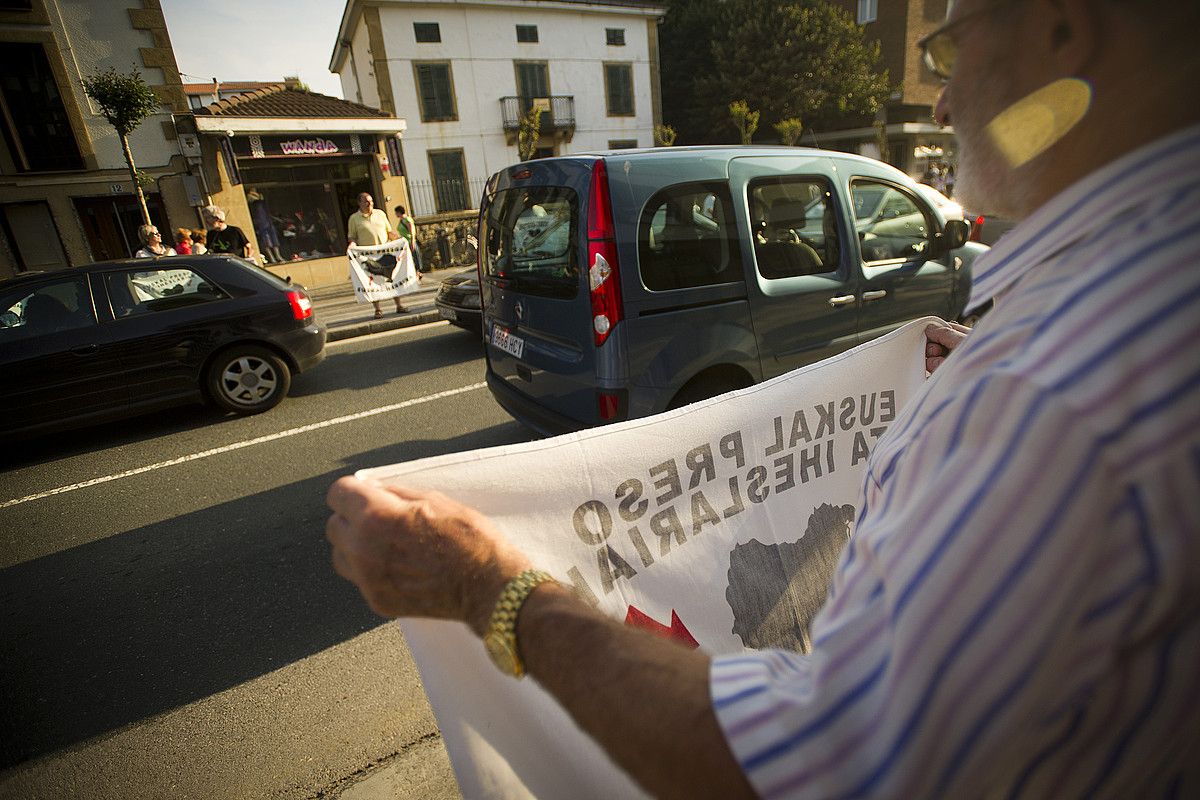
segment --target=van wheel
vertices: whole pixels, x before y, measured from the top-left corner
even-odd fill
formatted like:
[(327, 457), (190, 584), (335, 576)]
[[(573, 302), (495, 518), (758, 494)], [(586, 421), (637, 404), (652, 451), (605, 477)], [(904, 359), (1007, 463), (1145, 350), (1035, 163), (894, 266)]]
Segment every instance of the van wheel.
[(744, 388), (745, 384), (738, 382), (727, 377), (712, 377), (710, 378), (695, 379), (684, 386), (677, 394), (668, 405), (666, 410), (671, 410), (714, 397), (737, 389)]
[(247, 344), (232, 347), (219, 354), (209, 366), (206, 376), (206, 386), (210, 399), (222, 410), (244, 415), (261, 413), (278, 405), (286, 395), (290, 387), (291, 376), (288, 366), (275, 354), (266, 348)]

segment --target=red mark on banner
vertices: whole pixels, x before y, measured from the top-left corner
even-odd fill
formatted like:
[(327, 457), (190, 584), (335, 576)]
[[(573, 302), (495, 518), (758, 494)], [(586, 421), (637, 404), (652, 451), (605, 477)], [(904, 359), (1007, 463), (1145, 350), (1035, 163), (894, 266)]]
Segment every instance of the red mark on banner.
[(672, 610), (670, 627), (664, 625), (630, 604), (624, 624), (642, 629), (665, 638), (673, 640), (692, 649), (698, 648), (698, 643), (679, 618), (676, 612)]

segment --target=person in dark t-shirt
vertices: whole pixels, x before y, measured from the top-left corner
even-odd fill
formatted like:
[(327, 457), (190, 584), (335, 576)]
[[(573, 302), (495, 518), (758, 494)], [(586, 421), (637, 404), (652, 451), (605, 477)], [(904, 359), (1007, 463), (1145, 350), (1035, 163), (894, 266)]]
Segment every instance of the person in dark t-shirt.
[(228, 254), (237, 255), (247, 259), (251, 258), (252, 246), (243, 231), (239, 228), (225, 224), (225, 213), (219, 206), (211, 205), (204, 208), (205, 223), (208, 228), (207, 241), (208, 252), (212, 254)]

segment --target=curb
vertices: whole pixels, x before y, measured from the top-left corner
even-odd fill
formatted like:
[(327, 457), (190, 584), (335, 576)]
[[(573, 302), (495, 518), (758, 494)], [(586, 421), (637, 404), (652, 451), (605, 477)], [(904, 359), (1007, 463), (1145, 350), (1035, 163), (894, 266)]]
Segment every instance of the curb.
[(405, 315), (342, 325), (327, 328), (327, 343), (352, 338), (433, 322), (442, 321), (441, 315), (435, 309)]

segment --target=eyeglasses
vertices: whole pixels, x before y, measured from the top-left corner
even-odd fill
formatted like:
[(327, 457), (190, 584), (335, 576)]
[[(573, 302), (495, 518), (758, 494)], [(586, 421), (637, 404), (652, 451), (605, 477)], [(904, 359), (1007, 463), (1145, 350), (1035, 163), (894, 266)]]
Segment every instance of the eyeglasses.
[(916, 46), (921, 49), (924, 63), (932, 73), (943, 80), (949, 80), (953, 72), (958, 54), (958, 46), (950, 34), (956, 28), (965, 22), (1006, 4), (1012, 0), (1001, 0), (981, 6), (973, 11), (964, 13), (957, 19), (945, 23), (918, 41)]
[(161, 236), (160, 232), (156, 230), (152, 230), (148, 232), (149, 237), (150, 236)]

